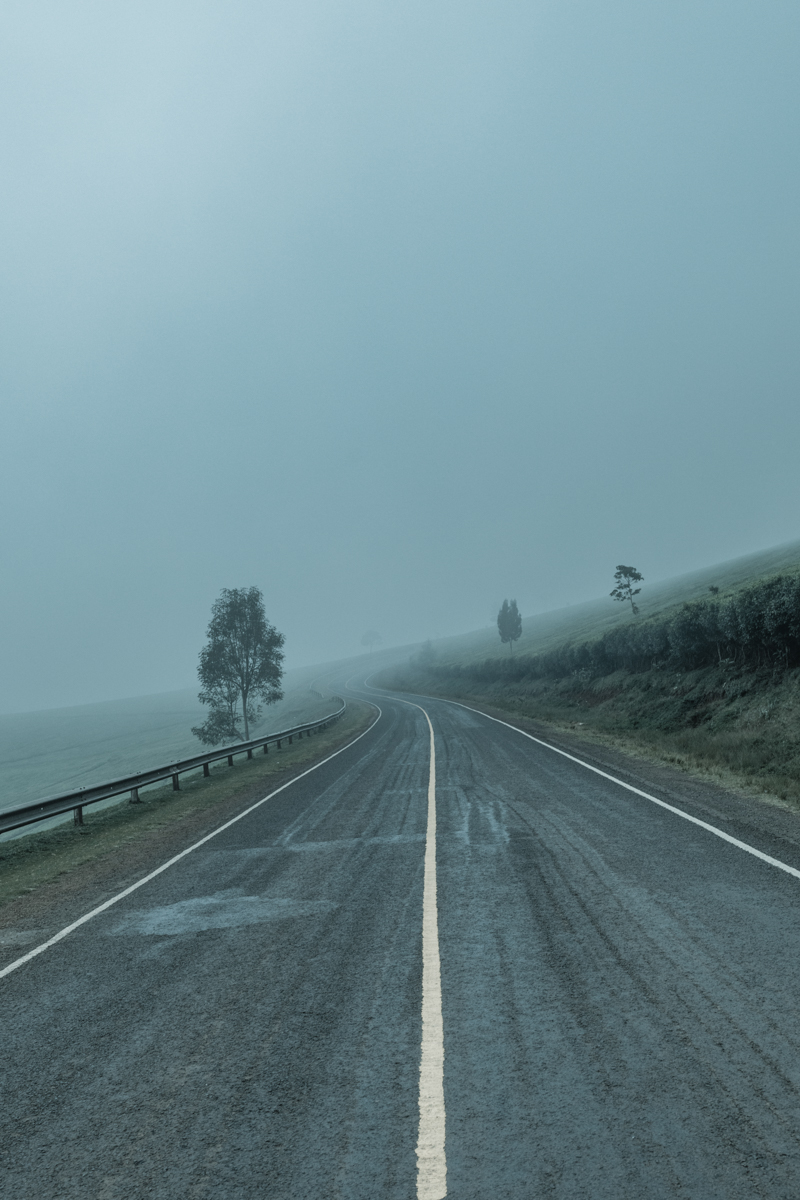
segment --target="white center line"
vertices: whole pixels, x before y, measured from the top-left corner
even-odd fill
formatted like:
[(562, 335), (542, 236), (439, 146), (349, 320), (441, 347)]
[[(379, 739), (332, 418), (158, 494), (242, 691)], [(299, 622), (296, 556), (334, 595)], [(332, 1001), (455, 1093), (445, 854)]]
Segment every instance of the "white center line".
[(422, 1028), (419, 1097), (419, 1126), (417, 1146), (417, 1200), (441, 1200), (447, 1195), (446, 1174), (445, 1133), (446, 1124), (443, 1082), (444, 1055), (441, 980), (438, 930), (436, 859), (436, 810), (435, 749), (433, 728), (427, 712), (420, 708), (428, 724), (430, 735), (430, 762), (423, 898), (422, 948), (423, 968), (422, 991)]

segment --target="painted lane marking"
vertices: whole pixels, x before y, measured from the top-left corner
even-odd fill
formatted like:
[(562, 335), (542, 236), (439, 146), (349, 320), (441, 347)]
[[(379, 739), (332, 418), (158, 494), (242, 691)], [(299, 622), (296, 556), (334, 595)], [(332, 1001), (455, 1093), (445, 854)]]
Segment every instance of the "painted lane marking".
[(417, 1162), (417, 1200), (442, 1200), (447, 1196), (445, 1139), (446, 1133), (446, 1117), (443, 1086), (444, 1054), (440, 956), (439, 949), (436, 861), (436, 796), (434, 731), (428, 712), (419, 705), (396, 697), (392, 698), (422, 712), (429, 728), (430, 744), (430, 761), (427, 806), (427, 825), (424, 867), (422, 939), (423, 976), (422, 981), (422, 1026), (419, 1091), (419, 1122), (416, 1152)]
[(375, 704), (378, 715), (370, 726), (348, 744), (278, 788), (254, 804), (166, 862), (144, 877), (73, 922), (46, 941), (0, 970), (0, 979), (8, 975), (62, 940), (75, 930), (128, 896), (230, 827), (250, 814), (284, 790), (330, 761), (351, 747), (373, 729), (382, 716), (382, 710)]
[[(416, 703), (392, 696), (394, 700), (418, 709), (424, 715), (429, 729), (430, 755), (424, 866), (422, 938), (422, 1025), (419, 1090), (419, 1124), (416, 1150), (417, 1164), (417, 1200), (444, 1200), (447, 1194), (446, 1140), (446, 1115), (443, 1083), (444, 1057), (441, 967), (439, 947), (436, 857), (436, 799), (435, 744), (433, 727), (427, 711)], [(363, 685), (373, 691), (369, 684), (366, 679)]]
[(441, 1200), (447, 1194), (445, 1142), (446, 1122), (443, 1083), (444, 1055), (441, 980), (438, 927), (436, 860), (436, 801), (434, 732), (428, 713), (421, 708), (428, 724), (430, 735), (430, 762), (423, 898), (422, 954), (423, 960), (422, 1005), (422, 1031), (419, 1096), (419, 1128), (416, 1152), (418, 1173), (417, 1184), (417, 1200)]
[(800, 880), (800, 870), (789, 865), (728, 834), (723, 830), (688, 813), (650, 794), (535, 736), (507, 722), (459, 702), (448, 700), (442, 702), (457, 706), (505, 726), (538, 744), (670, 812), (703, 829), (724, 841), (774, 867)]

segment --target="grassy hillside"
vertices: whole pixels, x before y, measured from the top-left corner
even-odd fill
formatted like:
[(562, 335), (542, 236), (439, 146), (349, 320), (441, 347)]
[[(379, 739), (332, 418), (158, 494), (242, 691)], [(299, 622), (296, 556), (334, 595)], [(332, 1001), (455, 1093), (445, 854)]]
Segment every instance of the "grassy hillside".
[[(800, 541), (654, 584), (645, 583), (637, 600), (642, 620), (659, 615), (680, 604), (707, 596), (710, 585), (719, 587), (722, 593), (728, 594), (756, 580), (786, 571), (800, 570)], [(523, 619), (523, 635), (514, 647), (514, 655), (538, 654), (558, 647), (567, 642), (581, 642), (599, 638), (605, 633), (626, 623), (631, 615), (629, 607), (605, 597)], [(500, 642), (495, 626), (468, 634), (439, 640), (433, 644), (440, 662), (465, 665), (510, 652)], [(613, 566), (609, 571), (609, 593), (613, 574)]]
[(436, 646), (433, 659), (417, 653), (404, 668), (384, 672), (380, 681), (387, 686), (475, 701), (619, 744), (674, 763), (700, 768), (800, 806), (800, 543), (671, 581), (644, 593), (639, 617), (608, 600), (530, 619), (513, 661), (498, 643), (475, 635)]

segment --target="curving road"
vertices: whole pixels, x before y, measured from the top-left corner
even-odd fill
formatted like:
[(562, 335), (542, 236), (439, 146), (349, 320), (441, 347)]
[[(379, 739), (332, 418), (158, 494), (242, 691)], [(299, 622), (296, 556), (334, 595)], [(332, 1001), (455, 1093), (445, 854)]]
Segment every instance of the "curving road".
[[(696, 1198), (794, 1200), (800, 1195), (800, 879), (645, 798), (647, 792), (800, 872), (800, 820), (790, 813), (757, 813), (744, 802), (675, 774), (583, 748), (581, 763), (479, 714), (442, 701), (379, 695), (382, 718), (356, 742), (1, 979), (3, 1096), (0, 1137), (0, 1192), (17, 1200), (238, 1198), (383, 1200), (443, 1195), (459, 1200)], [(436, 1037), (443, 1038), (442, 1160), (436, 1159)], [(433, 731), (436, 767), (432, 809), (428, 713)], [(593, 765), (640, 789), (640, 794), (589, 768)], [(21, 953), (5, 949), (1, 968)], [(44, 940), (60, 928), (56, 913)]]

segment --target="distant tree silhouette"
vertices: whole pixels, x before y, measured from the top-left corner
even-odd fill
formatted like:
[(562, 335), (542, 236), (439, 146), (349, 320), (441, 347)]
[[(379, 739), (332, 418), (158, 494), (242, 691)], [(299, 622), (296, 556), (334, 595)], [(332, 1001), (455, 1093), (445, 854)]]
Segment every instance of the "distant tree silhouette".
[(437, 656), (436, 651), (430, 639), (424, 642), (415, 654), (411, 656), (411, 663), (420, 667), (427, 668), (431, 667), (436, 661)]
[(509, 601), (505, 598), (497, 617), (497, 622), (499, 634), (502, 643), (508, 643), (512, 655), (513, 653), (513, 642), (520, 638), (522, 630), (522, 619), (517, 606), (516, 600)]
[(361, 640), (361, 645), (369, 647), (370, 657), (371, 657), (374, 645), (379, 644), (382, 639), (380, 634), (374, 630), (368, 630), (363, 636)]
[(633, 588), (633, 583), (643, 582), (643, 576), (632, 566), (618, 565), (614, 577), (616, 586), (610, 594), (613, 599), (622, 602), (630, 602), (633, 614), (637, 614), (639, 610), (632, 597), (640, 593), (641, 588)]

